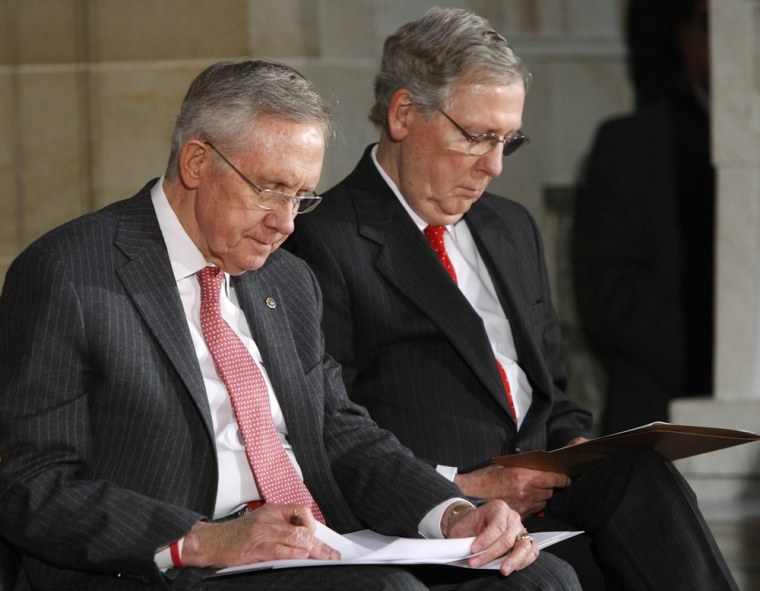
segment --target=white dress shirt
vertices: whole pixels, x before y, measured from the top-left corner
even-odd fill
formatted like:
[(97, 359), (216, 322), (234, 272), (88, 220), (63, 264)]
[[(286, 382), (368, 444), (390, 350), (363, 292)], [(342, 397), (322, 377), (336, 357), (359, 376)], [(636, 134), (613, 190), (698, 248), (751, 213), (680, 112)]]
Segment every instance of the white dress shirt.
[[(454, 224), (445, 226), (444, 245), (456, 273), (458, 286), (471, 305), (483, 321), (495, 358), (499, 360), (506, 372), (516, 412), (518, 429), (522, 422), (532, 402), (532, 388), (526, 375), (518, 363), (518, 357), (509, 321), (498, 299), (494, 285), (489, 272), (478, 251), (476, 244), (468, 226), (463, 219)], [(428, 224), (410, 207), (395, 183), (387, 174), (376, 159), (377, 145), (371, 151), (372, 159), (379, 172), (422, 233)]]

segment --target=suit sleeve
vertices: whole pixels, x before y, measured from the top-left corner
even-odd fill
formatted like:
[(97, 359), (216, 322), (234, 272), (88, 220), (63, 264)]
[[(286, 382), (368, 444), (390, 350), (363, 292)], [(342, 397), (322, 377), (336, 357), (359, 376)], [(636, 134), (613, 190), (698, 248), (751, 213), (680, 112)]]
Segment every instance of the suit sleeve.
[[(102, 405), (107, 392), (99, 389), (103, 357), (128, 351), (103, 351), (99, 361), (91, 353), (92, 343), (85, 328), (81, 294), (83, 289), (97, 290), (96, 281), (88, 287), (76, 286), (72, 280), (72, 267), (61, 259), (55, 249), (32, 247), (15, 261), (7, 275), (0, 304), (0, 458), (0, 530), (8, 540), (37, 559), (63, 567), (144, 580), (158, 580), (160, 575), (153, 562), (155, 550), (188, 530), (201, 515), (123, 487), (110, 479), (96, 477), (93, 466), (105, 457), (95, 434), (110, 410)], [(122, 466), (130, 465), (130, 458), (114, 455), (106, 460)], [(128, 422), (128, 418), (112, 418), (117, 422)]]
[[(434, 469), (415, 457), (392, 433), (377, 426), (363, 407), (350, 400), (343, 382), (340, 365), (325, 352), (323, 334), (319, 331), (314, 337), (315, 345), (306, 348), (316, 350), (320, 358), (319, 367), (323, 382), (324, 408), (324, 424), (322, 434), (331, 474), (351, 509), (364, 525), (381, 533), (396, 535), (416, 536), (420, 520), (434, 506), (448, 499), (461, 496), (461, 491), (453, 484), (438, 474)], [(320, 287), (313, 272), (309, 273), (315, 305), (302, 306), (298, 321), (303, 325), (319, 327), (319, 318), (322, 312), (322, 299)], [(312, 312), (317, 316), (313, 322), (308, 322), (303, 316)], [(307, 342), (306, 335), (300, 332), (301, 342)]]

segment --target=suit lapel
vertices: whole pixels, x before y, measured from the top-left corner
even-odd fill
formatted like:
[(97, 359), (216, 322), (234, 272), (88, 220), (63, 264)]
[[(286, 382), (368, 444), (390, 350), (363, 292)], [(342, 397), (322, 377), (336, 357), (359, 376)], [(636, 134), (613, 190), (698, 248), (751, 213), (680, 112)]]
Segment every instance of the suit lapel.
[[(303, 382), (303, 371), (299, 362), (295, 338), (285, 308), (285, 302), (280, 289), (283, 284), (268, 262), (263, 268), (233, 278), (233, 283), (241, 308), (244, 312), (253, 338), (260, 350), (265, 368), (271, 381), (287, 423), (293, 432), (300, 431), (304, 427), (309, 431), (320, 423), (318, 409), (313, 407), (313, 400), (307, 395), (308, 389)], [(310, 421), (302, 421), (303, 416), (311, 417)], [(291, 436), (291, 442), (296, 450), (296, 442)]]
[(213, 436), (208, 400), (184, 313), (177, 289), (168, 255), (150, 198), (147, 187), (138, 197), (130, 201), (121, 215), (119, 229), (114, 243), (130, 260), (116, 271), (139, 313), (182, 380), (194, 401), (201, 410), (209, 435)]
[(500, 405), (509, 412), (501, 381), (482, 321), (447, 273), (421, 233), (377, 171), (369, 156), (367, 152), (352, 176), (351, 182), (360, 235), (378, 244), (379, 252), (375, 262), (377, 271), (419, 308), (446, 336), (454, 347), (468, 362)]
[[(465, 218), (483, 260), (488, 269), (501, 305), (509, 321), (520, 365), (533, 384), (533, 403), (530, 410), (534, 412), (543, 405), (537, 404), (542, 397), (548, 402), (547, 394), (552, 391), (551, 384), (542, 382), (544, 364), (540, 347), (533, 337), (535, 331), (524, 311), (535, 304), (524, 291), (520, 279), (524, 265), (520, 257), (520, 251), (513, 238), (520, 229), (511, 227), (511, 221), (500, 216), (481, 200), (475, 203)], [(530, 413), (523, 428), (529, 426)]]

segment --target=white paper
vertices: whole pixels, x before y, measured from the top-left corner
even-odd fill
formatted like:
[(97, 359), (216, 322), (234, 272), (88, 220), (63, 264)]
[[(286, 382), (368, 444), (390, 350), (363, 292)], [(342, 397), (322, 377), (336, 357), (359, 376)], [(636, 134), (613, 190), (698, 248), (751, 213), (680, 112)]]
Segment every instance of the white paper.
[[(403, 538), (383, 535), (367, 529), (342, 535), (318, 522), (314, 536), (341, 553), (340, 560), (291, 559), (261, 562), (218, 570), (213, 576), (219, 576), (256, 570), (350, 564), (444, 564), (469, 568), (466, 564), (467, 559), (473, 556), (470, 550), (474, 538), (434, 539)], [(535, 543), (540, 549), (581, 533), (580, 531), (532, 532)], [(479, 568), (497, 569), (502, 560), (498, 559)]]

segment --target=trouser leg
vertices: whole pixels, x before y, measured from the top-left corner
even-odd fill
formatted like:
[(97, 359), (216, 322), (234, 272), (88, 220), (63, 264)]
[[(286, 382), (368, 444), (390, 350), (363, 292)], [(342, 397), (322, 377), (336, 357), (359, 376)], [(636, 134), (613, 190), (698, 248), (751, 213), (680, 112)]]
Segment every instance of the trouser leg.
[(650, 450), (638, 450), (611, 458), (576, 477), (568, 488), (555, 494), (549, 504), (549, 515), (587, 532), (592, 538), (592, 549), (601, 568), (612, 575), (626, 590), (709, 591), (736, 590), (737, 586), (698, 507), (695, 494), (675, 467), (658, 454)]
[(570, 565), (556, 557), (542, 551), (536, 561), (524, 569), (512, 573), (506, 577), (501, 576), (496, 570), (464, 569), (455, 567), (421, 566), (410, 567), (410, 571), (432, 589), (436, 591), (579, 591), (583, 590), (574, 570)]
[[(591, 538), (586, 534), (581, 534), (550, 546), (543, 551), (559, 558), (570, 564), (576, 572), (581, 585), (584, 591), (610, 591), (605, 575), (597, 564), (591, 548)], [(568, 524), (549, 517), (529, 517), (524, 520), (525, 527), (531, 532), (550, 531), (562, 531), (574, 528)]]

